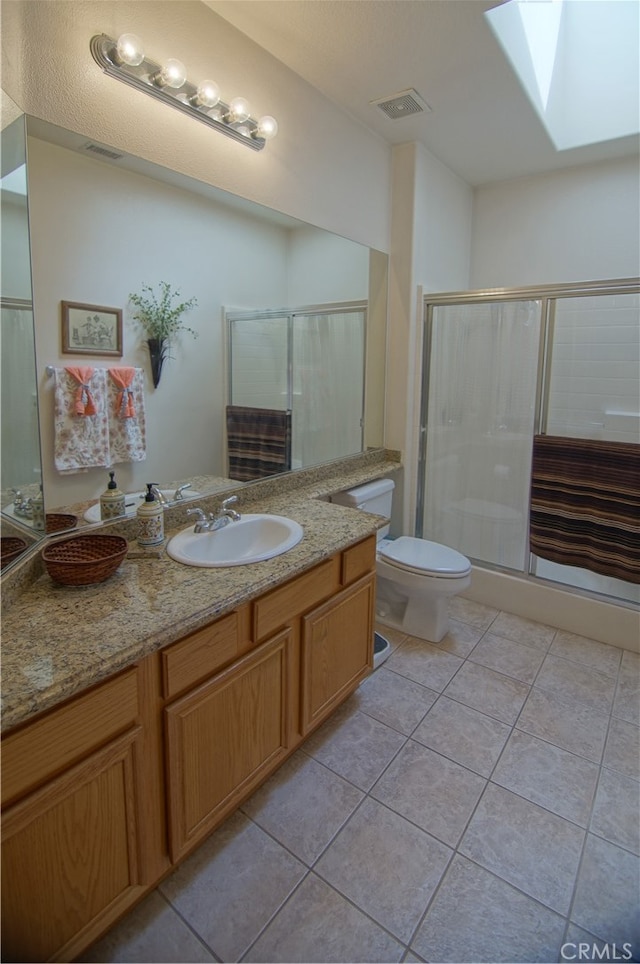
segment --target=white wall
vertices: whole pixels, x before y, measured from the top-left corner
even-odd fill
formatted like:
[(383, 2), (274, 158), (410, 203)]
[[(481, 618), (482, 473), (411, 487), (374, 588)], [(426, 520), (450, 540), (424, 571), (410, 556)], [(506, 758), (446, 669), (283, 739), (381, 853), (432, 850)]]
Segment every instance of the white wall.
[[(106, 162), (29, 137), (29, 178), (37, 352), (39, 361), (40, 406), (45, 490), (50, 507), (96, 497), (104, 487), (105, 470), (60, 477), (53, 466), (53, 382), (43, 374), (44, 365), (93, 364), (103, 367), (114, 364), (142, 366), (147, 373), (147, 460), (118, 467), (118, 482), (129, 491), (143, 488), (145, 481), (166, 481), (199, 474), (224, 474), (222, 443), (226, 348), (222, 322), (222, 309), (287, 306), (293, 277), (296, 295), (306, 303), (367, 297), (369, 249), (313, 228), (295, 229), (277, 225)], [(185, 316), (185, 323), (199, 332), (197, 340), (183, 332), (164, 367), (160, 386), (154, 391), (149, 374), (149, 360), (143, 334), (134, 321), (129, 295), (162, 280), (179, 289), (184, 299), (196, 297), (199, 305)], [(78, 358), (60, 353), (60, 301), (124, 308), (124, 350), (122, 359)]]
[[(39, 361), (40, 407), (44, 485), (50, 507), (96, 497), (104, 487), (104, 469), (60, 478), (53, 465), (53, 383), (43, 372), (44, 365), (78, 364), (78, 357), (60, 354), (60, 300), (124, 308), (124, 354), (118, 364), (141, 365), (147, 373), (147, 461), (118, 467), (118, 482), (129, 491), (142, 487), (145, 481), (164, 481), (204, 473), (222, 474), (221, 412), (224, 401), (222, 304), (279, 304), (286, 295), (288, 231), (222, 207), (180, 190), (30, 137), (29, 142), (29, 178), (37, 357)], [(197, 340), (183, 332), (164, 367), (159, 387), (153, 391), (149, 374), (148, 350), (127, 306), (130, 292), (140, 292), (142, 283), (155, 287), (161, 279), (180, 289), (184, 298), (196, 297), (199, 305), (185, 316), (185, 323), (199, 332)], [(85, 362), (107, 367), (113, 359), (87, 358)]]
[[(387, 145), (324, 98), (321, 94), (203, 4), (189, 0), (107, 0), (97, 3), (87, 0), (15, 0), (2, 6), (2, 86), (25, 112), (130, 153), (158, 163), (378, 249), (388, 252), (390, 153)], [(255, 116), (272, 113), (279, 121), (279, 135), (258, 153), (104, 74), (91, 57), (89, 38), (103, 32), (114, 38), (127, 31), (140, 36), (150, 57), (159, 62), (171, 56), (182, 59), (193, 79), (214, 75), (226, 100), (240, 93), (249, 99)]]
[(394, 509), (404, 532), (412, 532), (418, 448), (419, 396), (419, 381), (421, 365), (421, 305), (417, 302), (421, 286), (431, 290), (457, 290), (468, 288), (472, 206), (472, 189), (419, 144), (405, 144), (393, 149), (392, 212), (389, 313), (387, 343), (387, 405), (385, 425), (385, 445), (402, 451), (405, 470), (403, 491), (396, 491)]
[(470, 288), (503, 287), (630, 277), (638, 276), (640, 268), (640, 183), (637, 157), (628, 157), (608, 162), (582, 166), (536, 177), (521, 178), (477, 188), (474, 193)]

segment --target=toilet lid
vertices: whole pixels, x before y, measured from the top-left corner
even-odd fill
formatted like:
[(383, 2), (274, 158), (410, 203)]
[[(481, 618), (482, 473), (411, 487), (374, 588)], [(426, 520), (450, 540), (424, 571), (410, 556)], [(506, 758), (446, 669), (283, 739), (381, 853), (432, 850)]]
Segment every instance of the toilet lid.
[(380, 547), (379, 554), (385, 561), (402, 569), (418, 572), (426, 572), (445, 577), (456, 577), (466, 575), (471, 569), (469, 560), (463, 555), (457, 551), (441, 544), (414, 537), (403, 536)]

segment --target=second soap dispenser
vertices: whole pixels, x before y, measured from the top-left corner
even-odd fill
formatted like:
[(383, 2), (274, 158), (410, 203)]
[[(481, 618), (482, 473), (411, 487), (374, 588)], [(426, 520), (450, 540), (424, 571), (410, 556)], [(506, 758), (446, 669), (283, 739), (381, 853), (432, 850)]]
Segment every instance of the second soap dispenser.
[(126, 512), (125, 501), (125, 495), (118, 488), (115, 479), (115, 472), (109, 471), (110, 480), (105, 491), (100, 497), (100, 514), (101, 520), (108, 520), (124, 516)]
[(150, 547), (162, 544), (164, 537), (164, 514), (162, 506), (155, 498), (153, 491), (154, 483), (148, 483), (144, 501), (140, 504), (137, 510), (138, 528), (137, 540), (139, 545), (145, 547)]

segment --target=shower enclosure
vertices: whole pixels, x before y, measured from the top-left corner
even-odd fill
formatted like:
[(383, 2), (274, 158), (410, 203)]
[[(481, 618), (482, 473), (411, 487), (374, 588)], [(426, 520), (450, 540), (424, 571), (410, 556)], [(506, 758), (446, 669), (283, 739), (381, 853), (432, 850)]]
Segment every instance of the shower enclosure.
[(291, 468), (302, 468), (361, 452), (363, 448), (364, 410), (366, 304), (349, 302), (345, 304), (299, 309), (258, 310), (226, 313), (228, 355), (227, 376), (227, 398), (230, 405), (273, 410), (285, 410), (291, 413)]
[(529, 552), (529, 516), (533, 438), (538, 434), (640, 444), (639, 278), (609, 282), (425, 296), (421, 414), (416, 534), (452, 546), (483, 567), (529, 575), (629, 602), (640, 601), (638, 584), (540, 558)]

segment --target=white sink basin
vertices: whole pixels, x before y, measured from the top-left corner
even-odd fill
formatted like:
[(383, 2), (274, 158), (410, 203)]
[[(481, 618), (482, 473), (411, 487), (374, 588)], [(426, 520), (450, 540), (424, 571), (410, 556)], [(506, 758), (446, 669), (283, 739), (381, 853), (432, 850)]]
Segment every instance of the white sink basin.
[(195, 533), (193, 525), (182, 531), (168, 541), (167, 550), (170, 557), (183, 564), (202, 567), (221, 567), (245, 565), (269, 559), (287, 551), (299, 543), (303, 536), (303, 529), (297, 522), (281, 516), (265, 514), (244, 514), (239, 521), (232, 521), (224, 527), (212, 532)]
[[(140, 491), (133, 493), (127, 493), (125, 497), (126, 515), (128, 517), (134, 516), (139, 505), (145, 498), (146, 491)], [(181, 500), (175, 501), (174, 499), (175, 489), (161, 489), (160, 491), (169, 503), (171, 507), (181, 504), (182, 501), (186, 501), (200, 497), (201, 493), (197, 491), (189, 489), (184, 492)], [(90, 506), (85, 512), (84, 517), (85, 521), (94, 523), (101, 521), (100, 506), (99, 501)]]

